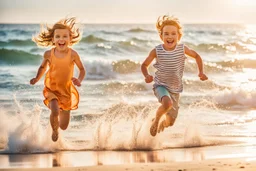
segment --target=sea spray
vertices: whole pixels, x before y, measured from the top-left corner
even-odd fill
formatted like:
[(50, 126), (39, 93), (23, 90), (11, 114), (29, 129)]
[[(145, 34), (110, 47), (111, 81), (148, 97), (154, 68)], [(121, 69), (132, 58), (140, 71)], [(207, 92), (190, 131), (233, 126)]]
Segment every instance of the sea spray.
[(150, 136), (149, 132), (149, 128), (151, 124), (152, 119), (150, 115), (152, 112), (152, 106), (144, 106), (121, 103), (120, 104), (113, 106), (103, 113), (105, 114), (95, 123), (96, 125), (93, 137), (91, 144), (94, 144), (94, 150), (146, 150), (155, 149), (159, 148), (159, 144), (158, 139)]
[[(42, 108), (36, 104), (31, 110), (27, 109), (17, 100), (14, 94), (14, 101), (17, 107), (17, 111), (15, 115), (11, 117), (8, 117), (7, 121), (2, 126), (8, 124), (8, 127), (5, 127), (4, 132), (1, 132), (1, 136), (6, 137), (4, 143), (5, 145), (3, 151), (0, 152), (2, 153), (45, 153), (54, 152), (63, 149), (67, 149), (69, 146), (62, 137), (60, 131), (60, 137), (57, 143), (53, 143), (51, 139), (51, 131), (52, 133), (51, 127), (49, 121), (47, 123), (43, 123), (41, 119)], [(1, 116), (6, 116), (2, 118), (6, 118), (7, 114), (1, 113)]]
[(201, 133), (198, 127), (194, 124), (190, 124), (186, 129), (184, 135), (184, 147), (200, 147), (204, 145), (205, 144), (203, 139), (201, 135)]

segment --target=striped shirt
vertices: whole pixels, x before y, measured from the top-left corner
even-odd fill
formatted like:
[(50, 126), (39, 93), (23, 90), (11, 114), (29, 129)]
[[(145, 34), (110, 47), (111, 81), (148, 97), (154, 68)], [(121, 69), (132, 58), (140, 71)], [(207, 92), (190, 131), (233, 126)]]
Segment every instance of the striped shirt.
[(167, 51), (164, 49), (162, 44), (159, 45), (155, 47), (157, 56), (156, 59), (156, 63), (153, 65), (156, 69), (157, 70), (155, 74), (154, 81), (155, 82), (153, 86), (154, 88), (158, 86), (163, 86), (167, 88), (171, 93), (180, 93), (183, 91), (183, 87), (182, 80), (184, 70), (185, 62), (186, 57), (184, 53), (184, 44), (177, 44), (174, 50), (170, 51)]

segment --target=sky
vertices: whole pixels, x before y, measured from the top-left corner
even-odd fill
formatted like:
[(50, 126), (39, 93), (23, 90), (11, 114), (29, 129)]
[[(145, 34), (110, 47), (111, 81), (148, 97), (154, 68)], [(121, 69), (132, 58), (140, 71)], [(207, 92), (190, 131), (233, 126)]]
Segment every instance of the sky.
[(256, 0), (124, 0), (56, 0), (0, 0), (0, 23), (53, 23), (67, 16), (76, 16), (80, 22), (85, 23), (155, 23), (158, 17), (165, 14), (177, 16), (182, 23), (235, 23), (256, 24)]

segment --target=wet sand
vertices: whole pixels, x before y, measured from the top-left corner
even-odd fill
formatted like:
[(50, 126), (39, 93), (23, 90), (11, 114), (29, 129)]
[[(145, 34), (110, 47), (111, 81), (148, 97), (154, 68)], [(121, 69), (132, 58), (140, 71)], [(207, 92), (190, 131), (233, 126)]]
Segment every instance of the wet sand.
[(231, 145), (227, 146), (216, 146), (192, 148), (169, 149), (152, 151), (63, 151), (54, 153), (40, 154), (0, 154), (0, 169), (3, 170), (59, 170), (81, 170), (79, 171), (86, 170), (129, 170), (175, 170), (179, 171), (198, 170), (223, 170), (227, 171), (232, 170), (256, 170), (256, 146), (244, 146)]

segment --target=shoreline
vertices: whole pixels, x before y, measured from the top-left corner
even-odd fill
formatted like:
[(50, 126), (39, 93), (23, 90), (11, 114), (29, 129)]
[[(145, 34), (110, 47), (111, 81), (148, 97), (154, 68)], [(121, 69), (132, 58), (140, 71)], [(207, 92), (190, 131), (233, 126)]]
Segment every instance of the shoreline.
[(183, 171), (187, 171), (191, 170), (196, 171), (218, 170), (229, 171), (243, 170), (256, 171), (256, 145), (243, 145), (239, 146), (235, 145), (230, 145), (228, 146), (219, 146), (197, 147), (191, 148), (167, 149), (152, 151), (62, 151), (54, 153), (38, 154), (0, 154), (0, 170), (17, 171), (15, 170), (34, 171), (53, 171), (57, 170), (64, 171), (68, 170), (73, 171), (84, 171), (82, 170), (90, 171), (121, 170), (119, 171), (135, 170), (164, 171), (162, 170)]
[(115, 171), (125, 171), (129, 170), (144, 171), (150, 170), (148, 171), (160, 171), (164, 170), (183, 171), (214, 171), (212, 170), (221, 171), (255, 171), (256, 169), (256, 157), (252, 157), (254, 158), (237, 158), (217, 159), (213, 159), (201, 161), (180, 162), (162, 163), (135, 163), (131, 164), (113, 165), (86, 166), (82, 167), (65, 167), (43, 168), (16, 168), (0, 169), (1, 170), (15, 171), (19, 170), (26, 171), (58, 171), (95, 171), (104, 171), (108, 170)]

